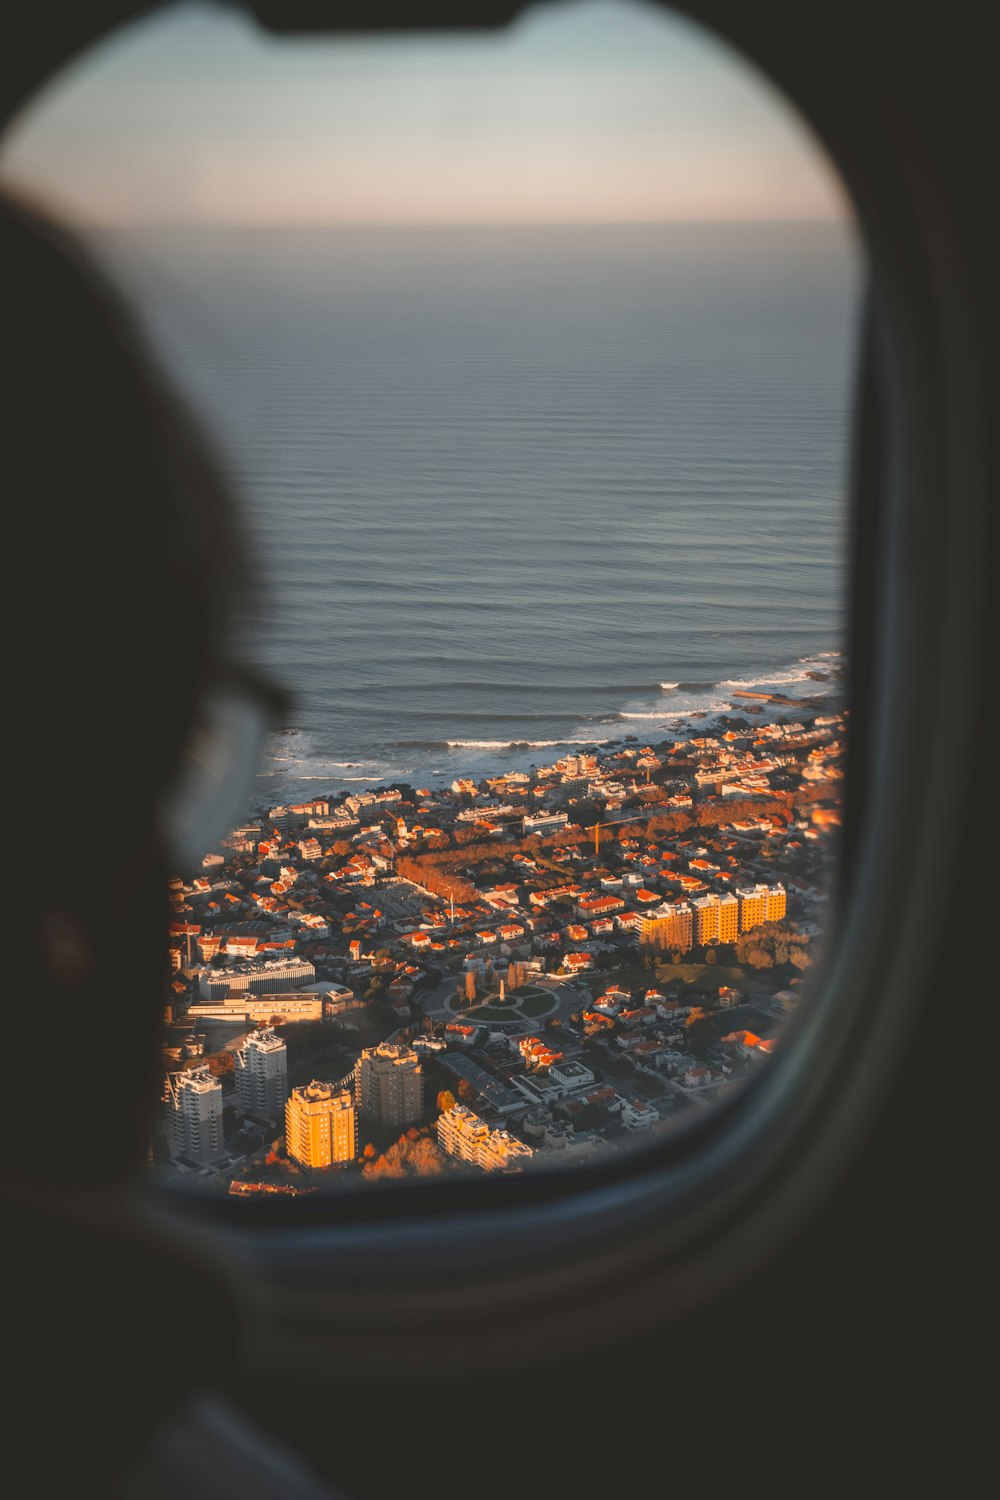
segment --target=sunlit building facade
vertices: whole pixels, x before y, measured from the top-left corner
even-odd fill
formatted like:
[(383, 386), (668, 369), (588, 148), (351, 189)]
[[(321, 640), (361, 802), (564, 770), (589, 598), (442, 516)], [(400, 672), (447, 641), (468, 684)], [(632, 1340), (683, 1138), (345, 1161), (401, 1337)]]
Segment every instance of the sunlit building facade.
[(686, 903), (664, 903), (652, 911), (641, 914), (638, 920), (638, 932), (640, 943), (656, 949), (685, 952), (694, 945), (694, 914), (690, 905)]
[(356, 1158), (356, 1114), (350, 1091), (333, 1084), (314, 1080), (310, 1084), (293, 1089), (285, 1108), (285, 1135), (287, 1154), (306, 1166), (318, 1168), (347, 1164)]
[(737, 898), (729, 893), (721, 897), (711, 893), (692, 900), (694, 932), (694, 944), (700, 946), (707, 944), (734, 942), (739, 934), (739, 904)]
[(779, 921), (785, 916), (787, 908), (787, 893), (784, 886), (778, 883), (772, 886), (762, 884), (737, 890), (740, 932), (746, 932), (764, 923)]
[(484, 1121), (465, 1105), (458, 1103), (440, 1115), (437, 1124), (438, 1145), (447, 1154), (487, 1171), (501, 1170), (521, 1165), (534, 1155), (533, 1149), (506, 1131), (491, 1129)]
[(400, 1127), (418, 1123), (423, 1109), (423, 1069), (416, 1051), (406, 1046), (385, 1042), (361, 1052), (354, 1069), (354, 1102), (363, 1116), (385, 1126)]

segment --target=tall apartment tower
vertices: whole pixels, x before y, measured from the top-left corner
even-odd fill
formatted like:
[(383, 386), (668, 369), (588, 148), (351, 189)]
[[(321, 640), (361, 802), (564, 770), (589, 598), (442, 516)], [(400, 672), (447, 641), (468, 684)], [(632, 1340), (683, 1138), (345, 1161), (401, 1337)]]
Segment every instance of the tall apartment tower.
[(364, 1116), (385, 1126), (400, 1127), (419, 1122), (423, 1107), (423, 1070), (417, 1053), (408, 1047), (389, 1043), (382, 1043), (375, 1047), (365, 1049), (357, 1060), (354, 1071), (354, 1093), (356, 1106)]
[(787, 890), (782, 884), (778, 883), (768, 889), (767, 906), (767, 918), (768, 922), (779, 921), (786, 915), (787, 907)]
[(249, 1034), (244, 1044), (235, 1054), (235, 1072), (238, 1100), (242, 1110), (257, 1117), (277, 1122), (282, 1118), (288, 1096), (287, 1067), (287, 1048), (285, 1043), (271, 1028), (261, 1028)]
[(652, 912), (641, 914), (638, 924), (640, 942), (661, 950), (674, 949), (683, 952), (690, 950), (694, 941), (694, 914), (691, 906), (685, 903), (663, 903)]
[(766, 922), (779, 921), (785, 915), (787, 907), (787, 893), (784, 886), (778, 883), (773, 886), (763, 884), (736, 890), (739, 899), (740, 931), (745, 932)]
[(222, 1087), (206, 1065), (173, 1077), (169, 1081), (169, 1097), (172, 1154), (208, 1165), (224, 1156)]
[(726, 943), (734, 942), (739, 934), (739, 903), (734, 895), (728, 893), (721, 897), (715, 894), (709, 894), (693, 900), (691, 904), (694, 914), (694, 941), (697, 946), (715, 942)]
[(353, 1161), (356, 1153), (356, 1128), (355, 1111), (350, 1091), (330, 1083), (313, 1080), (310, 1084), (293, 1089), (285, 1107), (285, 1135), (287, 1152), (296, 1160), (310, 1167), (326, 1167)]

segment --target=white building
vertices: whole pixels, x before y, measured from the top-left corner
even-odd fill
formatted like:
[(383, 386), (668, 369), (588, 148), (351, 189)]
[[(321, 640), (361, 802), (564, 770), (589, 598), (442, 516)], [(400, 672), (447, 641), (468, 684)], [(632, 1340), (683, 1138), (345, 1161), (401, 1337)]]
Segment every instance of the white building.
[(592, 1086), (595, 1082), (595, 1076), (593, 1072), (582, 1064), (576, 1061), (562, 1061), (550, 1065), (549, 1072), (549, 1078), (568, 1091), (579, 1088)]
[(438, 1144), (447, 1154), (478, 1166), (484, 1171), (505, 1170), (533, 1156), (533, 1149), (504, 1130), (493, 1130), (476, 1114), (460, 1103), (456, 1103), (453, 1108), (440, 1114), (437, 1124)]
[(623, 1099), (621, 1113), (622, 1122), (626, 1129), (635, 1132), (650, 1128), (659, 1118), (657, 1111), (646, 1101), (639, 1099)]
[(222, 1086), (206, 1066), (173, 1077), (169, 1080), (170, 1135), (173, 1154), (204, 1164), (209, 1164), (224, 1157)]
[(565, 827), (569, 821), (568, 815), (564, 811), (525, 816), (522, 821), (523, 830), (524, 834), (547, 831)]
[(269, 1027), (250, 1033), (242, 1047), (235, 1053), (235, 1073), (238, 1099), (241, 1109), (246, 1113), (276, 1122), (282, 1120), (288, 1093), (287, 1064), (287, 1048), (285, 1042)]
[(287, 990), (293, 990), (315, 980), (315, 970), (312, 964), (296, 957), (261, 960), (240, 965), (221, 968), (203, 967), (199, 973), (199, 991), (204, 1000), (223, 1000), (228, 994), (246, 992), (253, 994), (280, 993)]

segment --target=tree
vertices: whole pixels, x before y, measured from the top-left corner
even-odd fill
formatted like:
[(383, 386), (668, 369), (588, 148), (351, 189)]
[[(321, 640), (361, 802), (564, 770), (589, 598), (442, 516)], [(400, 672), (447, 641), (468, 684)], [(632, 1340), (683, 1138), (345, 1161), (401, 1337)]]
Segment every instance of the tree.
[(475, 971), (471, 969), (466, 972), (464, 984), (464, 991), (466, 1000), (471, 1004), (476, 998), (476, 980)]
[(435, 1175), (443, 1169), (444, 1159), (435, 1142), (414, 1127), (406, 1132), (379, 1157), (366, 1162), (363, 1168), (363, 1174), (367, 1179), (390, 1178), (400, 1178), (407, 1175)]
[(410, 1157), (415, 1172), (419, 1175), (436, 1175), (442, 1171), (444, 1163), (442, 1154), (436, 1143), (425, 1138), (416, 1142)]
[(711, 1044), (716, 1035), (715, 1028), (710, 1018), (702, 1008), (694, 1006), (685, 1022), (687, 1044), (696, 1049)]
[(398, 1156), (390, 1156), (389, 1151), (381, 1156), (364, 1164), (361, 1172), (365, 1178), (370, 1180), (384, 1177), (391, 1178), (402, 1178), (405, 1174), (405, 1170)]
[(438, 1109), (442, 1114), (455, 1107), (456, 1099), (454, 1093), (450, 1090), (444, 1089), (437, 1094), (436, 1103)]
[(467, 1103), (476, 1099), (477, 1095), (476, 1091), (467, 1079), (463, 1078), (458, 1081), (457, 1090), (458, 1098), (463, 1102)]

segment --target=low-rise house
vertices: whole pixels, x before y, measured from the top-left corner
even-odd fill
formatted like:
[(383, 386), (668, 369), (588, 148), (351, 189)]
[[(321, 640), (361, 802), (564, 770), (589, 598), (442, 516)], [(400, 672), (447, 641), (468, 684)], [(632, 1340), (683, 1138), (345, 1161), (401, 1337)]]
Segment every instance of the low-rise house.
[(637, 1132), (650, 1128), (659, 1118), (657, 1111), (646, 1100), (625, 1098), (622, 1102), (621, 1117), (623, 1126), (631, 1132)]

